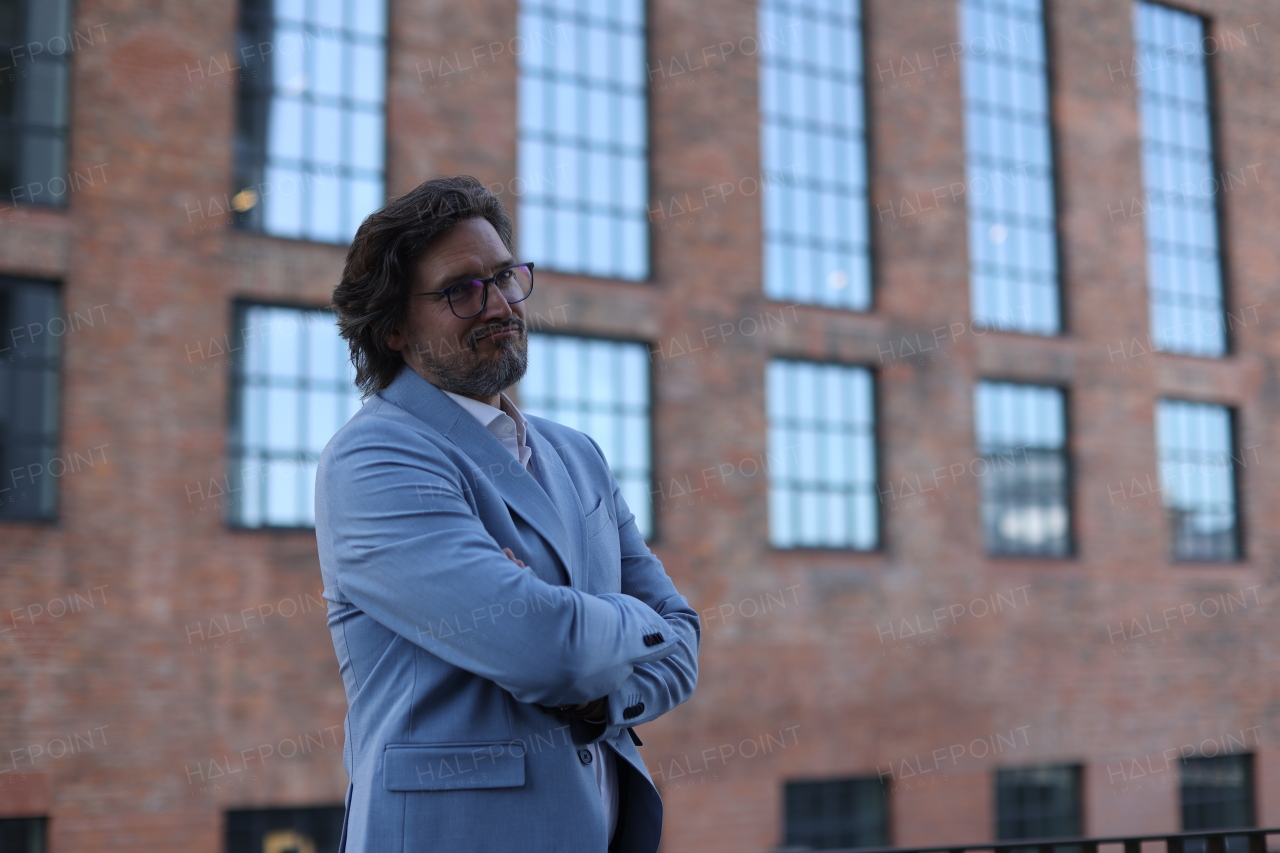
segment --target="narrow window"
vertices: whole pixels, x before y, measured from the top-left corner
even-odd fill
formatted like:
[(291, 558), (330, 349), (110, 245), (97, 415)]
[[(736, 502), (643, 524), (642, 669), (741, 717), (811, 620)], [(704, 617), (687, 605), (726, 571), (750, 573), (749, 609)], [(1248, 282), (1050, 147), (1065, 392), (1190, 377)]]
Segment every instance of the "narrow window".
[(1157, 437), (1163, 502), (1169, 519), (1172, 556), (1177, 560), (1234, 561), (1240, 557), (1236, 499), (1235, 469), (1238, 457), (1234, 449), (1232, 414), (1228, 408), (1218, 405), (1161, 399), (1157, 407)]
[(875, 419), (871, 371), (861, 367), (773, 359), (767, 369), (768, 450), (765, 463), (770, 479), (769, 499), (770, 543), (777, 548), (814, 547), (871, 550), (879, 546), (879, 529), (876, 481)]
[(1032, 334), (1055, 335), (1061, 330), (1052, 152), (1043, 12), (1040, 0), (962, 0), (960, 35), (964, 46), (962, 73), (964, 104), (970, 270), (971, 313), (974, 321), (989, 327)]
[[(529, 336), (529, 369), (519, 386), (519, 406), (522, 412), (546, 418), (586, 433), (600, 446), (642, 535), (649, 540), (653, 533), (653, 505), (648, 351), (645, 344), (533, 332)], [(664, 501), (679, 501), (684, 496), (658, 490)]]
[[(860, 2), (833, 4), (799, 0), (760, 0), (759, 15), (761, 144), (763, 172), (758, 181), (763, 200), (764, 234), (764, 290), (770, 298), (867, 311), (872, 301), (867, 206), (867, 171), (861, 15)], [(744, 181), (742, 191), (756, 189)]]
[(643, 280), (649, 276), (648, 155), (644, 10), (643, 0), (571, 5), (547, 0), (521, 0), (518, 32), (523, 49), (519, 57), (518, 174), (520, 252), (545, 269), (614, 279)]
[[(61, 316), (60, 288), (55, 283), (0, 277), (0, 519), (31, 520), (53, 520), (56, 515), (58, 478), (84, 464), (75, 453), (69, 460), (58, 458), (61, 342), (69, 327), (78, 321)], [(89, 456), (90, 465), (102, 451), (84, 447), (80, 452)]]
[(1066, 556), (1070, 551), (1070, 505), (1064, 394), (1060, 388), (999, 382), (980, 382), (976, 390), (976, 430), (979, 453), (984, 464), (979, 475), (984, 533), (988, 554)]
[(1135, 5), (1136, 63), (1135, 78), (1139, 91), (1151, 341), (1154, 347), (1167, 351), (1207, 357), (1223, 357), (1227, 350), (1216, 202), (1217, 194), (1206, 60), (1201, 47), (1206, 32), (1201, 16), (1142, 0)]
[(346, 342), (340, 338), (332, 312), (326, 310), (243, 303), (236, 304), (232, 353), (232, 394), (227, 509), (230, 523), (239, 527), (313, 527), (315, 474), (321, 451), (336, 432), (361, 405)]
[(312, 3), (299, 0), (242, 0), (237, 62), (241, 63), (238, 126), (235, 148), (236, 182), (229, 204), (241, 228), (275, 236), (333, 243), (349, 243), (362, 219), (384, 203), (386, 36), (386, 0), (326, 0)]
[(789, 849), (843, 849), (889, 845), (889, 815), (887, 795), (878, 777), (856, 778), (815, 781), (786, 782), (784, 790), (785, 836), (784, 846)]

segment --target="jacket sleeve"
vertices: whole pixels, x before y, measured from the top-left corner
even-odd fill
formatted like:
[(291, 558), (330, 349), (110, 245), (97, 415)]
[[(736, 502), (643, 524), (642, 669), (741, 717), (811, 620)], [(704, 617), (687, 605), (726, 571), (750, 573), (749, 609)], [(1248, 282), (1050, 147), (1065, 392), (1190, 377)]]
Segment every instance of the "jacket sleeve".
[[(691, 698), (697, 682), (700, 639), (700, 621), (697, 613), (677, 591), (657, 557), (651, 553), (614, 479), (613, 500), (616, 512), (621, 559), (621, 592), (649, 605), (664, 620), (660, 629), (666, 642), (674, 643), (675, 649), (663, 658), (637, 663), (628, 677), (607, 696), (605, 725), (585, 726), (588, 742), (614, 737), (625, 729), (653, 720)], [(600, 447), (592, 440), (598, 453)]]
[[(360, 424), (353, 423), (323, 453), (317, 474), (316, 527), (322, 557), (333, 565), (338, 593), (380, 624), (447, 662), (499, 684), (519, 701), (549, 705), (583, 702), (614, 692), (632, 676), (635, 668), (679, 652), (683, 636), (666, 629), (665, 618), (648, 603), (630, 594), (592, 595), (570, 587), (549, 584), (509, 560), (481, 522), (457, 465), (420, 433), (401, 423), (371, 418)], [(431, 501), (422, 501), (423, 488), (431, 489)]]

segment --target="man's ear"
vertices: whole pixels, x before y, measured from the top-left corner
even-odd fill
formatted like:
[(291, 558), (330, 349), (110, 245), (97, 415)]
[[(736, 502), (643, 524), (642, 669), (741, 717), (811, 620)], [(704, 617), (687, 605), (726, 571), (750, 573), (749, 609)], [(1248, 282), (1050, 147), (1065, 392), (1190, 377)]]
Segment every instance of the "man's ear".
[(402, 325), (397, 325), (395, 329), (386, 337), (385, 342), (388, 347), (402, 353), (407, 343), (402, 330)]

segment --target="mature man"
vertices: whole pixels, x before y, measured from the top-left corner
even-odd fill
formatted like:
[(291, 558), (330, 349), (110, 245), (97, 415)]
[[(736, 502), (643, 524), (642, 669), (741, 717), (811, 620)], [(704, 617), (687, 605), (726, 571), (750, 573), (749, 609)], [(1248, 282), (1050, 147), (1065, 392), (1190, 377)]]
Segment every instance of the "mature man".
[(350, 780), (342, 848), (349, 853), (456, 853), (460, 851), (656, 851), (663, 808), (638, 751), (634, 728), (690, 698), (697, 680), (698, 618), (646, 546), (597, 443), (578, 431), (520, 412), (503, 391), (523, 377), (527, 362), (526, 299), (533, 288), (533, 268), (512, 258), (511, 222), (500, 203), (472, 177), (430, 180), (368, 217), (357, 232), (333, 300), (367, 403), (324, 449), (317, 476), (316, 527), (332, 635), (349, 703), (344, 758)]

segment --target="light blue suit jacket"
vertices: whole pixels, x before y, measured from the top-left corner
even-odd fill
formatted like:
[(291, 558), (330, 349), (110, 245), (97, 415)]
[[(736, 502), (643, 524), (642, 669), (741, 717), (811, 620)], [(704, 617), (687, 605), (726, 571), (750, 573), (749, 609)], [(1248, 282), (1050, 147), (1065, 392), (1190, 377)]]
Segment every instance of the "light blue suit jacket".
[[(611, 849), (628, 853), (655, 853), (661, 830), (662, 804), (628, 729), (662, 715), (691, 696), (697, 680), (698, 618), (646, 545), (597, 444), (582, 433), (539, 417), (527, 417), (535, 479), (498, 440), (443, 392), (406, 367), (386, 389), (373, 396), (328, 444), (320, 460), (316, 490), (316, 528), (330, 627), (349, 704), (344, 761), (350, 777), (343, 848), (348, 853), (458, 853), (462, 851), (605, 852), (606, 818), (585, 744), (600, 741), (618, 753), (621, 816)], [(540, 706), (585, 702), (608, 696), (605, 726), (566, 721)], [(509, 547), (529, 568), (519, 568), (501, 548)]]

